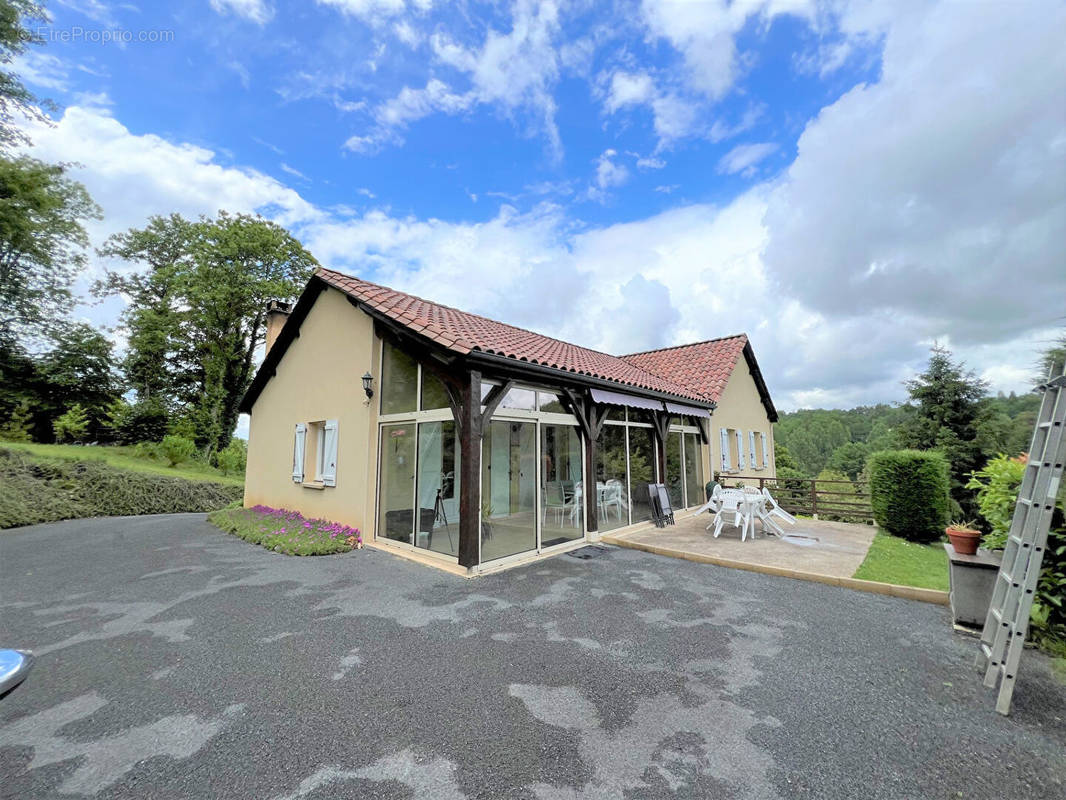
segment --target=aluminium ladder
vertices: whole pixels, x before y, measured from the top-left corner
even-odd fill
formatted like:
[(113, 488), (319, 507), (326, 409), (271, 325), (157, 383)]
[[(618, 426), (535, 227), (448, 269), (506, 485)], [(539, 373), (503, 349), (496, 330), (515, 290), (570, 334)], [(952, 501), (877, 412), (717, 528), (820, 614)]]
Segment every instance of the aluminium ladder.
[(1046, 383), (1039, 388), (1044, 394), (1003, 557), (982, 634), (977, 666), (985, 670), (984, 685), (992, 689), (1001, 678), (996, 710), (1001, 714), (1008, 714), (1044, 553), (1066, 457), (1066, 386), (1065, 365), (1053, 365)]

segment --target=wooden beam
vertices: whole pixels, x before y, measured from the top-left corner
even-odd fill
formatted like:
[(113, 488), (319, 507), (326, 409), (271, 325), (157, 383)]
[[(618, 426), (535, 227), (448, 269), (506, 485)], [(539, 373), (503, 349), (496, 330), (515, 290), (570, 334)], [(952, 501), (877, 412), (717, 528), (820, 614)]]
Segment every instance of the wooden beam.
[(458, 563), (469, 569), (478, 566), (480, 553), (481, 507), (480, 499), (482, 424), (481, 399), (481, 373), (471, 369), (463, 382), (461, 394), (460, 452), (461, 462), (460, 471), (459, 544)]
[(480, 393), (478, 397), (478, 407), (482, 417), (486, 421), (490, 419), (508, 391), (514, 386), (514, 380), (506, 380), (504, 383), (494, 386), (485, 399), (484, 408), (482, 408)]

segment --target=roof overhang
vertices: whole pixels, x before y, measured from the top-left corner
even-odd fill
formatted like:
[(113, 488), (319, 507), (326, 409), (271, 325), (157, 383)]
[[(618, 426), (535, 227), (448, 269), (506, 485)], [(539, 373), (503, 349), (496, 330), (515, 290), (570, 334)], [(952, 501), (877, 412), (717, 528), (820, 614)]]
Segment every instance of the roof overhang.
[(779, 417), (770, 395), (753, 350), (750, 341), (746, 342), (743, 350), (743, 354), (748, 365), (749, 371), (755, 383), (768, 417), (771, 422), (777, 422)]

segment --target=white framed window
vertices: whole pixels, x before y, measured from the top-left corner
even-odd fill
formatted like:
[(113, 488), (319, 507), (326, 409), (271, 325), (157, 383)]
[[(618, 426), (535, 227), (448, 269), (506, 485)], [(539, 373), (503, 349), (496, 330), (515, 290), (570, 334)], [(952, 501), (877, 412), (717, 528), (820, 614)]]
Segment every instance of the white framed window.
[(298, 423), (296, 427), (296, 442), (294, 447), (293, 480), (298, 483), (311, 482), (331, 487), (336, 485), (338, 437), (338, 424), (336, 420), (323, 420), (306, 423)]

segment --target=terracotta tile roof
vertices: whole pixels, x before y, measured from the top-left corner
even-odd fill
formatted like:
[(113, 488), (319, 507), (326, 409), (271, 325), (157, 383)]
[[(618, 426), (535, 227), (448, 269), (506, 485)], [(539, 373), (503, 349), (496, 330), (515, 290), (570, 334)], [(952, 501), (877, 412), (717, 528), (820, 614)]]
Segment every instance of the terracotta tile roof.
[(503, 356), (517, 360), (706, 403), (706, 395), (660, 374), (651, 372), (636, 363), (423, 299), (321, 267), (315, 275), (329, 285), (456, 353), (465, 354), (475, 351)]
[(713, 401), (718, 402), (729, 378), (748, 341), (746, 334), (740, 334), (707, 341), (622, 356), (624, 360), (654, 374), (669, 375), (673, 381)]

